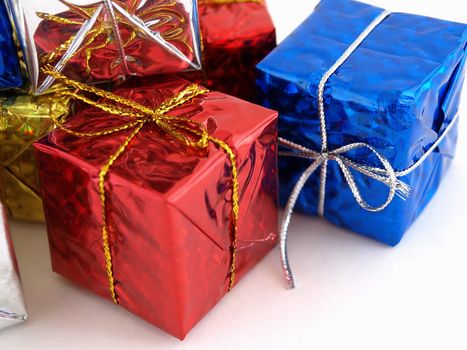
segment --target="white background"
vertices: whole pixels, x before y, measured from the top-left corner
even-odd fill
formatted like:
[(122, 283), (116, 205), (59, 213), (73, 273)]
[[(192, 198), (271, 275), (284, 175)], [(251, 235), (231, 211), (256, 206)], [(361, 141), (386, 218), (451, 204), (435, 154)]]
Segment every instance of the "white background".
[[(12, 229), (31, 318), (26, 324), (0, 332), (0, 349), (192, 349), (215, 350), (242, 349), (382, 349), (467, 349), (467, 216), (466, 209), (467, 187), (467, 124), (462, 118), (466, 117), (467, 96), (464, 92), (461, 116), (461, 134), (457, 158), (434, 199), (397, 248), (391, 248), (342, 230), (318, 219), (295, 216), (291, 227), (290, 246), (291, 259), (298, 282), (298, 290), (287, 291), (281, 275), (278, 249), (274, 251), (256, 268), (181, 342), (146, 323), (128, 312), (77, 287), (51, 272), (44, 225), (12, 222)], [(418, 13), (467, 23), (466, 0), (365, 0), (392, 10)], [(311, 12), (318, 1), (292, 0), (268, 0), (280, 41)]]

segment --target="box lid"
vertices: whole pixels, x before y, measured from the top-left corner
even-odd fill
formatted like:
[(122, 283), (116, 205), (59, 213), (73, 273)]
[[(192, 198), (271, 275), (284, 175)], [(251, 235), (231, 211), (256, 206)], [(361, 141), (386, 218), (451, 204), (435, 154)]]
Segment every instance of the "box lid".
[[(440, 130), (457, 112), (459, 97), (463, 79), (467, 33), (467, 25), (409, 14), (393, 13), (379, 24), (327, 82), (324, 97), (330, 150), (352, 142), (368, 142), (390, 160), (396, 170), (402, 170), (414, 163), (437, 138)], [(265, 95), (271, 92), (271, 85), (280, 92), (268, 106), (277, 109), (282, 113), (279, 125), (282, 136), (316, 149), (321, 145), (316, 97), (319, 82), (324, 74), (372, 21), (382, 13), (383, 9), (354, 1), (342, 0), (323, 0), (311, 15), (275, 50), (258, 65), (259, 70), (268, 77), (259, 84)], [(296, 132), (299, 127), (311, 128), (312, 132)]]

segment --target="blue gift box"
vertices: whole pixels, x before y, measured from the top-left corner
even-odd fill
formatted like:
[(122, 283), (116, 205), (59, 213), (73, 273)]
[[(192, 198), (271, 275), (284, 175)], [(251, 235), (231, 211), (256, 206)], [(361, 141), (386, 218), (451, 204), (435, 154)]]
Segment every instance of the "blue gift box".
[[(381, 8), (349, 0), (322, 0), (311, 15), (275, 50), (258, 65), (258, 87), (261, 103), (265, 106), (280, 111), (279, 136), (289, 142), (282, 150), (285, 155), (280, 160), (281, 202), (285, 204), (297, 183), (304, 179), (304, 172), (311, 170), (312, 174), (304, 183), (295, 205), (295, 210), (308, 214), (321, 214), (331, 222), (390, 245), (396, 245), (433, 196), (453, 158), (457, 136), (458, 107), (463, 83), (466, 57), (467, 25), (420, 16), (400, 13), (385, 14)], [(325, 136), (327, 140), (323, 149), (318, 88), (324, 75), (375, 19), (383, 16), (356, 48), (325, 81), (322, 99), (325, 116)], [(316, 169), (308, 169), (317, 160)]]
[(3, 1), (0, 1), (0, 90), (14, 88), (19, 88), (23, 85), (18, 56), (18, 51), (13, 40), (12, 29), (10, 21)]

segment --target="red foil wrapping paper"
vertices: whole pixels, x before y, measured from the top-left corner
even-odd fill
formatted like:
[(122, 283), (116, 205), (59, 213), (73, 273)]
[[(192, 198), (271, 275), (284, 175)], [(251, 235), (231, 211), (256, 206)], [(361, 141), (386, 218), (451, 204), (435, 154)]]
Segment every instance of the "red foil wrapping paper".
[(196, 0), (87, 0), (75, 1), (55, 0), (33, 3), (27, 0), (8, 0), (13, 11), (16, 27), (21, 28), (20, 35), (34, 94), (40, 94), (50, 87), (53, 81), (40, 71), (40, 67), (50, 66), (72, 79), (90, 84), (100, 82), (117, 80), (134, 76), (147, 76), (164, 73), (177, 73), (189, 70), (201, 70), (200, 43)]
[(256, 101), (256, 65), (275, 48), (276, 44), (275, 28), (265, 3), (261, 0), (199, 0), (199, 10), (202, 44), (203, 72), (189, 72), (182, 75), (185, 79), (200, 83), (211, 89), (223, 92), (250, 101)]
[[(160, 131), (155, 124), (147, 124), (112, 167), (106, 181), (108, 222), (116, 292), (120, 305), (180, 339), (218, 302), (229, 289), (230, 248), (231, 180), (230, 166), (225, 154), (214, 145), (203, 151), (187, 148)], [(35, 144), (47, 224), (53, 270), (58, 273), (105, 298), (110, 300), (101, 233), (101, 203), (98, 191), (98, 174), (101, 167), (125, 139), (130, 131), (94, 138), (77, 137), (56, 129)], [(276, 128), (277, 113), (217, 92), (210, 92), (171, 112), (171, 116), (187, 116), (206, 125), (211, 135), (228, 143), (236, 153), (239, 172), (240, 199), (236, 283), (275, 246), (278, 230), (278, 196)], [(176, 78), (160, 79), (156, 81), (146, 80), (117, 89), (115, 93), (147, 106), (156, 107), (184, 89), (188, 83)], [(93, 132), (122, 124), (121, 120), (92, 107), (70, 118), (64, 126), (76, 131)]]

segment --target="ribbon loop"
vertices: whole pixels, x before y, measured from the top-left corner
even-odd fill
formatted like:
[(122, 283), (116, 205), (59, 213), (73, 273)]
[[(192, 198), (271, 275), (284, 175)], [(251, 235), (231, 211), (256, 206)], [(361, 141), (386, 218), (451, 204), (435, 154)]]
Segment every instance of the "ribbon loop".
[[(123, 142), (102, 167), (99, 172), (99, 193), (101, 201), (102, 233), (103, 244), (110, 295), (114, 303), (118, 305), (118, 297), (116, 293), (108, 225), (106, 205), (107, 201), (106, 180), (108, 173), (118, 158), (124, 153), (132, 141), (147, 123), (151, 123), (183, 145), (195, 149), (206, 149), (211, 142), (217, 146), (226, 154), (231, 166), (232, 176), (232, 200), (230, 233), (231, 243), (231, 261), (229, 269), (229, 290), (233, 288), (236, 278), (236, 257), (238, 234), (239, 206), (239, 192), (237, 158), (231, 147), (225, 142), (210, 135), (206, 127), (203, 123), (184, 117), (168, 115), (169, 112), (185, 104), (200, 95), (207, 93), (209, 91), (194, 84), (187, 87), (173, 97), (161, 103), (159, 107), (153, 109), (112, 93), (69, 79), (61, 73), (56, 71), (50, 67), (46, 67), (42, 71), (69, 87), (75, 88), (78, 92), (69, 91), (65, 93), (101, 110), (120, 117), (129, 117), (131, 120), (113, 128), (91, 132), (81, 132), (72, 130), (62, 125), (58, 120), (52, 119), (57, 128), (78, 137), (95, 137), (113, 134), (124, 131), (130, 132)], [(81, 90), (104, 100), (95, 101), (80, 94)]]
[[(295, 284), (289, 262), (287, 251), (287, 243), (288, 229), (295, 205), (306, 183), (316, 170), (321, 167), (321, 176), (318, 210), (319, 216), (324, 216), (325, 188), (327, 173), (327, 163), (334, 160), (339, 166), (350, 189), (358, 205), (365, 210), (371, 212), (378, 212), (384, 210), (393, 200), (397, 192), (403, 199), (408, 193), (409, 187), (398, 179), (395, 171), (387, 159), (382, 156), (375, 148), (365, 143), (354, 143), (329, 151), (317, 152), (279, 137), (279, 145), (289, 150), (287, 151), (279, 151), (280, 156), (289, 156), (313, 160), (310, 166), (307, 167), (300, 177), (293, 189), (286, 205), (280, 232), (281, 238), (280, 243), (281, 259), (284, 275), (290, 287), (294, 288)], [(378, 206), (371, 206), (365, 201), (350, 169), (352, 169), (360, 173), (384, 184), (389, 187), (389, 191), (386, 201)], [(344, 154), (354, 150), (363, 148), (369, 150), (381, 163), (383, 168), (372, 167), (358, 163), (344, 156)]]
[[(328, 70), (323, 75), (318, 86), (318, 109), (321, 140), (321, 148), (319, 152), (305, 147), (285, 139), (279, 138), (279, 144), (286, 150), (280, 150), (278, 155), (306, 159), (313, 161), (303, 172), (292, 191), (286, 206), (280, 233), (281, 237), (281, 260), (285, 277), (290, 287), (294, 287), (294, 282), (288, 259), (287, 246), (288, 226), (297, 200), (310, 176), (320, 167), (321, 168), (319, 193), (318, 214), (324, 216), (326, 188), (327, 167), (328, 161), (336, 161), (356, 201), (361, 208), (369, 212), (379, 212), (387, 208), (392, 202), (396, 195), (403, 199), (409, 195), (410, 187), (399, 179), (414, 171), (436, 150), (440, 143), (444, 140), (459, 118), (459, 113), (452, 119), (438, 138), (414, 164), (401, 171), (395, 171), (390, 162), (372, 146), (363, 142), (352, 143), (330, 151), (328, 147), (328, 136), (326, 126), (326, 119), (324, 99), (326, 83), (339, 68), (344, 63), (375, 28), (390, 15), (390, 11), (382, 11), (363, 31)], [(351, 170), (377, 181), (387, 186), (389, 191), (385, 201), (379, 205), (373, 206), (367, 203), (363, 197)], [(354, 161), (344, 154), (356, 149), (366, 149), (380, 161), (382, 168)]]
[[(366, 211), (377, 212), (384, 210), (393, 200), (397, 192), (403, 198), (408, 195), (409, 187), (397, 179), (396, 173), (388, 160), (381, 155), (375, 148), (365, 143), (359, 142), (340, 147), (332, 151), (317, 152), (279, 137), (279, 145), (289, 150), (278, 152), (282, 156), (296, 157), (313, 160), (310, 166), (307, 167), (298, 180), (291, 193), (286, 205), (280, 232), (280, 242), (281, 260), (285, 278), (288, 283), (290, 288), (294, 288), (295, 284), (288, 257), (287, 248), (288, 229), (295, 205), (303, 189), (311, 176), (317, 169), (321, 167), (321, 180), (318, 210), (319, 215), (324, 217), (325, 188), (327, 173), (327, 162), (332, 161), (337, 162), (354, 197), (359, 206)], [(364, 200), (353, 175), (350, 170), (351, 168), (360, 173), (384, 184), (389, 187), (389, 191), (386, 201), (378, 206), (371, 206)], [(344, 156), (345, 153), (361, 148), (365, 148), (375, 155), (384, 167), (382, 168), (372, 167), (358, 163)]]
[[(280, 231), (281, 237), (281, 260), (285, 277), (290, 287), (294, 288), (295, 284), (288, 259), (287, 250), (287, 242), (288, 228), (294, 208), (300, 194), (309, 178), (317, 169), (321, 167), (318, 210), (318, 215), (324, 218), (325, 210), (325, 201), (327, 177), (327, 166), (329, 161), (336, 161), (344, 175), (346, 181), (357, 203), (365, 210), (372, 212), (382, 211), (391, 203), (398, 190), (408, 189), (407, 185), (398, 184), (396, 173), (387, 159), (382, 156), (371, 146), (365, 143), (355, 143), (346, 145), (329, 151), (324, 99), (326, 83), (337, 70), (376, 27), (389, 16), (390, 12), (384, 11), (376, 17), (324, 74), (319, 82), (317, 91), (321, 141), (321, 150), (317, 152), (287, 140), (279, 138), (279, 144), (293, 151), (280, 152), (279, 155), (292, 156), (313, 160), (315, 161), (305, 170), (292, 191), (287, 204)], [(374, 207), (368, 204), (363, 198), (350, 168), (385, 184), (389, 187), (389, 193), (387, 199), (382, 205)], [(345, 153), (360, 148), (365, 148), (375, 155), (384, 167), (376, 168), (357, 163), (345, 157)]]
[[(362, 208), (371, 211), (383, 211), (390, 203), (397, 193), (403, 198), (408, 195), (409, 187), (398, 179), (395, 171), (387, 159), (382, 156), (375, 148), (365, 143), (353, 143), (328, 152), (317, 152), (279, 137), (279, 144), (290, 151), (280, 151), (279, 155), (315, 160), (321, 160), (320, 165), (327, 161), (336, 161), (341, 169), (348, 184), (357, 201)], [(379, 206), (373, 207), (369, 205), (362, 199), (359, 189), (355, 182), (354, 177), (350, 171), (351, 168), (364, 175), (383, 183), (389, 187), (389, 192), (387, 200)], [(365, 164), (358, 163), (344, 156), (345, 153), (355, 150), (361, 148), (365, 148), (375, 155), (384, 167), (382, 168), (372, 167)]]
[[(336, 155), (334, 160), (337, 162), (343, 173), (345, 179), (351, 190), (353, 195), (360, 207), (371, 212), (378, 212), (384, 210), (392, 201), (398, 189), (398, 180), (395, 171), (387, 159), (386, 159), (376, 151), (376, 149), (365, 143), (354, 143), (339, 148), (332, 152), (332, 153)], [(379, 206), (370, 206), (362, 197), (360, 191), (348, 166), (346, 166), (351, 163), (353, 169), (376, 180), (385, 184), (389, 187), (389, 191), (388, 196), (385, 202)], [(360, 148), (365, 148), (375, 155), (382, 164), (384, 169), (379, 169), (381, 173), (375, 174), (371, 174), (371, 168), (366, 166), (365, 164), (358, 164), (343, 156), (343, 154)]]

